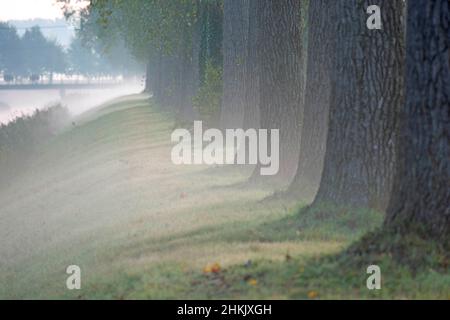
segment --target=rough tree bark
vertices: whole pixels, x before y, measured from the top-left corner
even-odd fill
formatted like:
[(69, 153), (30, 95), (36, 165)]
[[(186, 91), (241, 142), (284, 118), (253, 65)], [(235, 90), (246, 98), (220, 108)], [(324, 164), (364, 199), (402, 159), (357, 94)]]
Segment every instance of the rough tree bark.
[[(278, 181), (289, 184), (297, 168), (299, 144), (299, 126), (301, 110), (301, 95), (302, 59), (301, 54), (300, 1), (294, 0), (257, 0), (257, 6), (258, 32), (257, 36), (260, 74), (259, 89), (259, 97), (261, 128), (268, 129), (280, 129), (280, 169), (277, 175), (269, 178), (274, 182)], [(250, 179), (251, 181), (260, 180), (258, 165)]]
[(153, 78), (154, 76), (152, 68), (152, 64), (150, 60), (150, 58), (146, 65), (146, 74), (145, 83), (145, 87), (144, 91), (150, 93), (153, 91), (154, 78), (153, 80)]
[(402, 112), (399, 138), (397, 168), (392, 196), (385, 221), (385, 227), (395, 229), (400, 233), (422, 230), (427, 237), (443, 241), (448, 245), (450, 232), (450, 208), (449, 204), (450, 194), (450, 107), (450, 6), (448, 0), (429, 0), (425, 1), (409, 1), (407, 6), (406, 77), (406, 103)]
[(152, 52), (151, 49), (147, 49), (149, 50), (149, 56), (147, 60), (146, 69), (145, 88), (145, 92), (152, 94), (154, 98), (158, 93), (159, 87), (158, 88), (159, 78), (159, 56), (156, 52)]
[(309, 0), (308, 24), (309, 32), (308, 39), (307, 70), (302, 131), (300, 145), (300, 154), (297, 172), (288, 192), (304, 201), (312, 201), (318, 189), (322, 172), (325, 152), (331, 91), (331, 77), (334, 66), (333, 60), (335, 51), (334, 47), (335, 33), (335, 0)]
[(174, 96), (173, 94), (175, 86), (176, 76), (176, 63), (174, 57), (163, 53), (161, 54), (160, 75), (160, 92), (159, 99), (158, 103), (162, 106), (170, 108), (173, 112), (174, 100)]
[[(177, 60), (179, 67), (178, 73), (179, 79), (179, 83), (177, 86), (176, 93), (178, 97), (177, 102), (177, 109), (178, 119), (181, 121), (192, 121), (194, 118), (194, 112), (192, 100), (198, 87), (195, 81), (196, 81), (198, 71), (198, 59), (193, 60), (193, 54), (196, 53), (194, 47), (195, 33), (195, 29), (191, 27), (193, 29), (188, 31), (187, 26), (180, 44), (179, 54)], [(194, 64), (194, 60), (197, 64)]]
[(244, 114), (245, 92), (245, 74), (244, 70), (247, 44), (248, 6), (248, 0), (224, 0), (223, 38), (223, 98), (220, 119), (222, 129), (242, 128)]
[[(398, 113), (403, 100), (403, 73), (404, 47), (403, 0), (393, 0), (359, 1), (337, 0), (335, 9), (337, 14), (336, 67), (333, 77), (332, 99), (330, 108), (329, 127), (323, 173), (318, 193), (314, 203), (325, 202), (347, 206), (385, 208), (390, 194), (394, 165)], [(382, 18), (382, 30), (369, 30), (366, 25), (368, 17), (366, 10), (369, 5), (377, 5), (381, 8)]]
[(163, 84), (162, 85), (163, 78), (162, 73), (163, 75), (163, 53), (159, 49), (157, 53), (156, 52), (156, 57), (153, 63), (154, 68), (153, 73), (154, 73), (153, 78), (154, 79), (153, 86), (152, 90), (155, 101), (159, 104), (161, 104), (162, 100), (162, 96)]
[(249, 5), (247, 33), (247, 49), (245, 63), (245, 85), (246, 83), (243, 126), (245, 129), (252, 128), (256, 129), (260, 128), (259, 92), (259, 77), (260, 69), (259, 71), (258, 42), (257, 36), (258, 26), (256, 13), (259, 0), (249, 0)]

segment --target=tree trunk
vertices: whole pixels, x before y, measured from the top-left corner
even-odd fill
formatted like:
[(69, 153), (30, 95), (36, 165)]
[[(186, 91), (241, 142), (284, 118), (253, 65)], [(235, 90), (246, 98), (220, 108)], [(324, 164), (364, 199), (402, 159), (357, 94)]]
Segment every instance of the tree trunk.
[(258, 129), (260, 128), (259, 91), (259, 81), (260, 75), (258, 51), (258, 38), (257, 40), (258, 23), (256, 14), (259, 0), (249, 0), (249, 12), (247, 34), (247, 49), (245, 65), (245, 84), (246, 84), (243, 127), (246, 129), (253, 128)]
[(150, 61), (148, 61), (146, 65), (146, 74), (145, 83), (145, 87), (144, 91), (149, 93), (153, 91), (153, 71), (151, 70), (152, 66)]
[(148, 59), (146, 66), (146, 71), (145, 92), (146, 92), (150, 93), (155, 97), (158, 86), (159, 68), (159, 56), (157, 55), (151, 55)]
[(156, 57), (154, 66), (154, 78), (153, 95), (155, 99), (155, 100), (158, 104), (162, 105), (163, 95), (163, 63), (164, 59), (163, 58), (163, 54), (160, 49), (156, 55)]
[(195, 53), (194, 46), (194, 40), (195, 30), (187, 31), (187, 25), (180, 44), (179, 54), (177, 60), (179, 67), (177, 74), (179, 81), (178, 85), (176, 86), (177, 104), (177, 109), (178, 119), (181, 121), (190, 121), (194, 120), (193, 99), (197, 87), (195, 82), (197, 78), (195, 74), (197, 70), (194, 66), (193, 54)]
[(336, 24), (335, 15), (335, 0), (309, 0), (308, 24), (309, 30), (308, 40), (307, 69), (305, 97), (299, 161), (296, 175), (289, 189), (289, 193), (306, 201), (312, 201), (319, 186), (322, 171), (325, 152), (331, 91), (331, 78), (334, 65), (333, 61), (335, 50), (335, 28)]
[(399, 138), (397, 168), (392, 197), (387, 212), (385, 227), (394, 228), (401, 233), (422, 230), (427, 237), (440, 240), (447, 244), (450, 233), (450, 208), (449, 204), (450, 194), (450, 128), (449, 124), (450, 88), (450, 39), (449, 16), (450, 6), (448, 0), (429, 0), (425, 1), (408, 1), (406, 53), (406, 103), (402, 113)]
[(223, 49), (223, 97), (220, 121), (223, 129), (242, 128), (244, 114), (245, 92), (245, 64), (247, 37), (248, 13), (248, 0), (224, 0)]
[[(402, 79), (404, 54), (403, 37), (404, 30), (403, 19), (403, 0), (395, 0), (359, 1), (337, 0), (335, 9), (337, 14), (336, 71), (333, 76), (333, 83), (329, 122), (329, 127), (322, 179), (315, 202), (328, 202), (333, 204), (384, 209), (390, 194), (393, 174), (398, 113), (403, 100), (403, 83)], [(382, 30), (369, 30), (366, 25), (368, 17), (366, 10), (369, 5), (377, 5), (381, 8), (382, 18)]]
[[(273, 181), (277, 180), (284, 183), (289, 183), (295, 172), (298, 160), (299, 140), (299, 126), (301, 106), (301, 84), (302, 70), (300, 16), (300, 1), (294, 0), (258, 0), (257, 16), (258, 30), (258, 49), (260, 74), (259, 89), (259, 97), (261, 128), (266, 129), (280, 129), (280, 167), (278, 173)], [(260, 172), (258, 164), (250, 180), (259, 179)]]

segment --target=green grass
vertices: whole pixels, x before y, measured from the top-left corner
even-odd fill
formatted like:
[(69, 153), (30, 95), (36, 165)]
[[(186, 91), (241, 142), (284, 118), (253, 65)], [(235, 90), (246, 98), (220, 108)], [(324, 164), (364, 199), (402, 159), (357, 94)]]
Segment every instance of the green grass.
[[(295, 201), (274, 197), (272, 188), (245, 184), (252, 168), (238, 167), (174, 166), (170, 160), (170, 134), (175, 125), (174, 119), (157, 108), (143, 96), (131, 96), (90, 112), (75, 120), (75, 124), (45, 147), (10, 188), (0, 193), (1, 213), (0, 238), (0, 294), (0, 298), (131, 299), (152, 299), (273, 298), (277, 299), (342, 298), (356, 299), (365, 298), (449, 298), (449, 273), (445, 267), (446, 259), (442, 252), (415, 240), (411, 240), (421, 251), (406, 263), (390, 255), (389, 250), (365, 250), (370, 254), (360, 254), (357, 249), (371, 244), (364, 235), (368, 232), (375, 232), (383, 220), (382, 213), (365, 209), (337, 208), (325, 204), (311, 209)], [(374, 262), (381, 266), (383, 286), (381, 291), (369, 291), (366, 287), (366, 267)], [(65, 288), (66, 266), (78, 264), (82, 271), (82, 290), (70, 291)], [(210, 272), (213, 264), (218, 270)]]
[(0, 187), (9, 183), (16, 173), (22, 166), (26, 166), (29, 158), (43, 145), (50, 142), (62, 130), (67, 126), (70, 118), (68, 110), (60, 105), (55, 105), (43, 110), (35, 110), (32, 114), (16, 118), (7, 124), (0, 124)]
[[(212, 230), (186, 235), (189, 245), (195, 247), (204, 241), (218, 243), (225, 241), (277, 244), (291, 242), (296, 246), (301, 246), (303, 250), (295, 255), (285, 250), (282, 259), (249, 259), (243, 263), (232, 264), (215, 273), (199, 269), (192, 269), (181, 263), (165, 263), (153, 268), (124, 272), (115, 279), (103, 279), (87, 289), (81, 298), (101, 298), (105, 292), (116, 292), (108, 298), (121, 299), (367, 299), (449, 299), (450, 275), (445, 268), (443, 252), (437, 254), (431, 249), (435, 246), (429, 246), (420, 254), (413, 249), (411, 254), (426, 255), (429, 261), (422, 261), (411, 264), (398, 261), (387, 251), (383, 253), (355, 255), (353, 251), (366, 243), (373, 243), (365, 238), (358, 240), (356, 245), (342, 251), (326, 248), (325, 241), (339, 241), (343, 244), (358, 239), (360, 235), (380, 224), (380, 213), (348, 209), (334, 210), (327, 206), (309, 212), (295, 209), (284, 218), (274, 222), (262, 223), (255, 227), (246, 227), (226, 226), (215, 234)], [(366, 268), (373, 264), (380, 266), (382, 274), (382, 290), (368, 290), (366, 286), (367, 275)], [(339, 220), (331, 219), (318, 224), (317, 219), (324, 219), (323, 215), (325, 211), (329, 213), (333, 212), (344, 219)], [(361, 215), (365, 216), (366, 225), (348, 224), (347, 220), (358, 221)]]
[[(308, 215), (302, 215), (306, 210), (293, 209), (286, 217), (274, 222), (258, 223), (243, 226), (229, 225), (216, 229), (204, 230), (176, 238), (167, 237), (163, 242), (177, 242), (181, 239), (185, 245), (200, 251), (204, 242), (223, 248), (223, 241), (232, 243), (237, 246), (247, 242), (255, 246), (249, 249), (247, 260), (222, 267), (218, 273), (206, 272), (203, 267), (193, 268), (187, 263), (161, 263), (148, 268), (144, 267), (133, 270), (123, 270), (118, 274), (97, 279), (93, 285), (86, 288), (78, 298), (143, 299), (342, 299), (449, 299), (450, 276), (444, 268), (432, 268), (434, 262), (438, 261), (442, 267), (442, 257), (427, 250), (429, 261), (416, 271), (404, 262), (394, 260), (389, 253), (366, 254), (355, 256), (351, 249), (340, 251), (344, 243), (348, 243), (378, 224), (380, 219), (380, 213), (358, 210), (338, 210), (336, 214), (342, 214), (349, 219), (352, 215), (356, 221), (361, 214), (366, 215), (366, 227), (358, 226), (358, 232), (351, 232), (355, 225), (349, 229), (345, 219), (339, 224), (330, 220), (317, 225), (315, 213), (324, 211), (324, 207)], [(275, 259), (251, 259), (252, 251), (264, 250), (262, 244), (275, 245), (291, 243), (293, 251), (302, 247), (297, 253), (290, 252), (288, 247), (280, 246), (282, 256)], [(382, 290), (371, 290), (366, 289), (367, 267), (372, 264), (380, 265), (382, 273)], [(176, 249), (177, 245), (165, 246), (159, 242), (154, 245), (163, 251)], [(341, 240), (330, 247), (329, 241)], [(358, 241), (358, 247), (365, 242), (364, 238)]]

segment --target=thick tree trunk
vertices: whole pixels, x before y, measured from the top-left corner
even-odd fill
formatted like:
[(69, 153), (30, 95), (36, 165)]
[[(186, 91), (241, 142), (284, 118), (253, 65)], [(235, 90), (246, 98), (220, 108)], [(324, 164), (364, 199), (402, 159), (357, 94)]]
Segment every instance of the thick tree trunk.
[[(191, 92), (194, 97), (200, 86), (200, 65), (201, 43), (201, 18), (197, 18), (197, 19), (193, 28), (192, 43), (192, 56), (191, 60), (192, 66), (192, 74), (191, 79), (192, 83), (190, 87)], [(202, 8), (199, 0), (197, 0), (196, 4), (197, 8), (197, 13), (200, 17), (202, 14)]]
[[(335, 7), (337, 15), (336, 70), (333, 77), (332, 99), (330, 108), (329, 127), (322, 179), (315, 202), (328, 202), (340, 205), (385, 208), (390, 193), (394, 166), (397, 123), (399, 109), (403, 99), (403, 64), (404, 54), (403, 37), (404, 27), (402, 18), (403, 12), (403, 0), (385, 0), (361, 1), (338, 0)], [(382, 18), (382, 30), (369, 30), (366, 25), (368, 17), (366, 10), (369, 5), (377, 5), (381, 8)]]
[(208, 1), (208, 47), (207, 45), (208, 57), (214, 66), (219, 66), (219, 65), (223, 66), (223, 24), (224, 16), (222, 4), (222, 0)]
[(177, 64), (179, 65), (178, 76), (179, 82), (176, 87), (177, 103), (177, 109), (178, 119), (181, 121), (192, 121), (194, 117), (193, 103), (192, 100), (196, 90), (197, 90), (197, 86), (195, 82), (197, 77), (195, 74), (199, 68), (195, 69), (193, 56), (194, 52), (193, 34), (185, 30), (185, 32), (180, 45), (179, 54), (177, 58)]
[(155, 60), (155, 71), (154, 69), (155, 76), (153, 92), (155, 100), (159, 105), (163, 106), (164, 104), (164, 81), (165, 77), (164, 76), (165, 72), (164, 65), (165, 58), (164, 55), (160, 49)]
[(289, 189), (289, 193), (306, 201), (312, 201), (318, 189), (322, 172), (325, 152), (331, 91), (331, 77), (334, 66), (333, 59), (335, 55), (335, 30), (336, 24), (334, 7), (337, 0), (309, 0), (308, 26), (309, 28), (308, 43), (307, 70), (303, 120), (300, 147), (300, 156), (296, 175)]
[(151, 93), (154, 98), (157, 94), (159, 81), (159, 66), (160, 68), (159, 60), (159, 56), (157, 55), (152, 55), (150, 58), (149, 56), (146, 66), (145, 92)]
[(146, 74), (145, 83), (145, 87), (144, 91), (150, 93), (153, 91), (153, 79), (154, 75), (153, 73), (151, 61), (148, 61), (146, 65)]
[(247, 43), (248, 8), (249, 0), (224, 0), (223, 44), (223, 97), (220, 121), (223, 129), (242, 128), (244, 115), (245, 93), (245, 63)]
[(249, 13), (247, 35), (247, 54), (245, 64), (245, 83), (246, 85), (244, 111), (244, 122), (243, 127), (246, 129), (253, 128), (257, 129), (260, 128), (259, 91), (260, 90), (259, 83), (260, 73), (258, 51), (258, 38), (257, 40), (258, 23), (256, 14), (259, 0), (249, 0)]
[[(268, 129), (280, 129), (280, 166), (279, 171), (275, 178), (284, 183), (289, 183), (295, 172), (298, 160), (299, 140), (299, 126), (302, 100), (301, 95), (302, 59), (301, 54), (300, 1), (294, 0), (258, 0), (257, 16), (258, 32), (258, 49), (260, 74), (259, 87), (259, 97), (261, 128)], [(259, 176), (259, 166), (257, 166), (251, 179), (252, 181)]]
[(448, 245), (450, 232), (450, 128), (449, 124), (450, 120), (449, 108), (450, 104), (450, 6), (448, 0), (429, 0), (425, 1), (408, 1), (406, 50), (407, 54), (406, 71), (406, 104), (402, 113), (398, 149), (397, 169), (393, 191), (385, 222), (385, 227), (397, 229), (400, 233), (421, 230), (429, 237), (440, 240)]

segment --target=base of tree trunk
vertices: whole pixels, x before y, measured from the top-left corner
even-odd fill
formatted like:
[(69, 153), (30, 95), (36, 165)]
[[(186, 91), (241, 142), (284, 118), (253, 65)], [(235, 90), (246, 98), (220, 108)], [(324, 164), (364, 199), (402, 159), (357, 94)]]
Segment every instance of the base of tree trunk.
[(391, 259), (394, 263), (407, 268), (414, 273), (424, 269), (432, 269), (437, 272), (448, 272), (450, 260), (450, 241), (439, 242), (428, 238), (427, 233), (419, 225), (414, 228), (409, 227), (407, 233), (403, 233), (399, 230), (395, 228), (381, 229), (367, 234), (360, 240), (352, 245), (346, 250), (339, 257), (345, 265), (352, 266), (367, 266), (371, 264), (380, 264), (386, 259)]
[(286, 198), (291, 198), (296, 199), (302, 202), (312, 204), (317, 193), (318, 186), (313, 183), (307, 184), (309, 183), (307, 183), (294, 187), (291, 185), (285, 193)]

